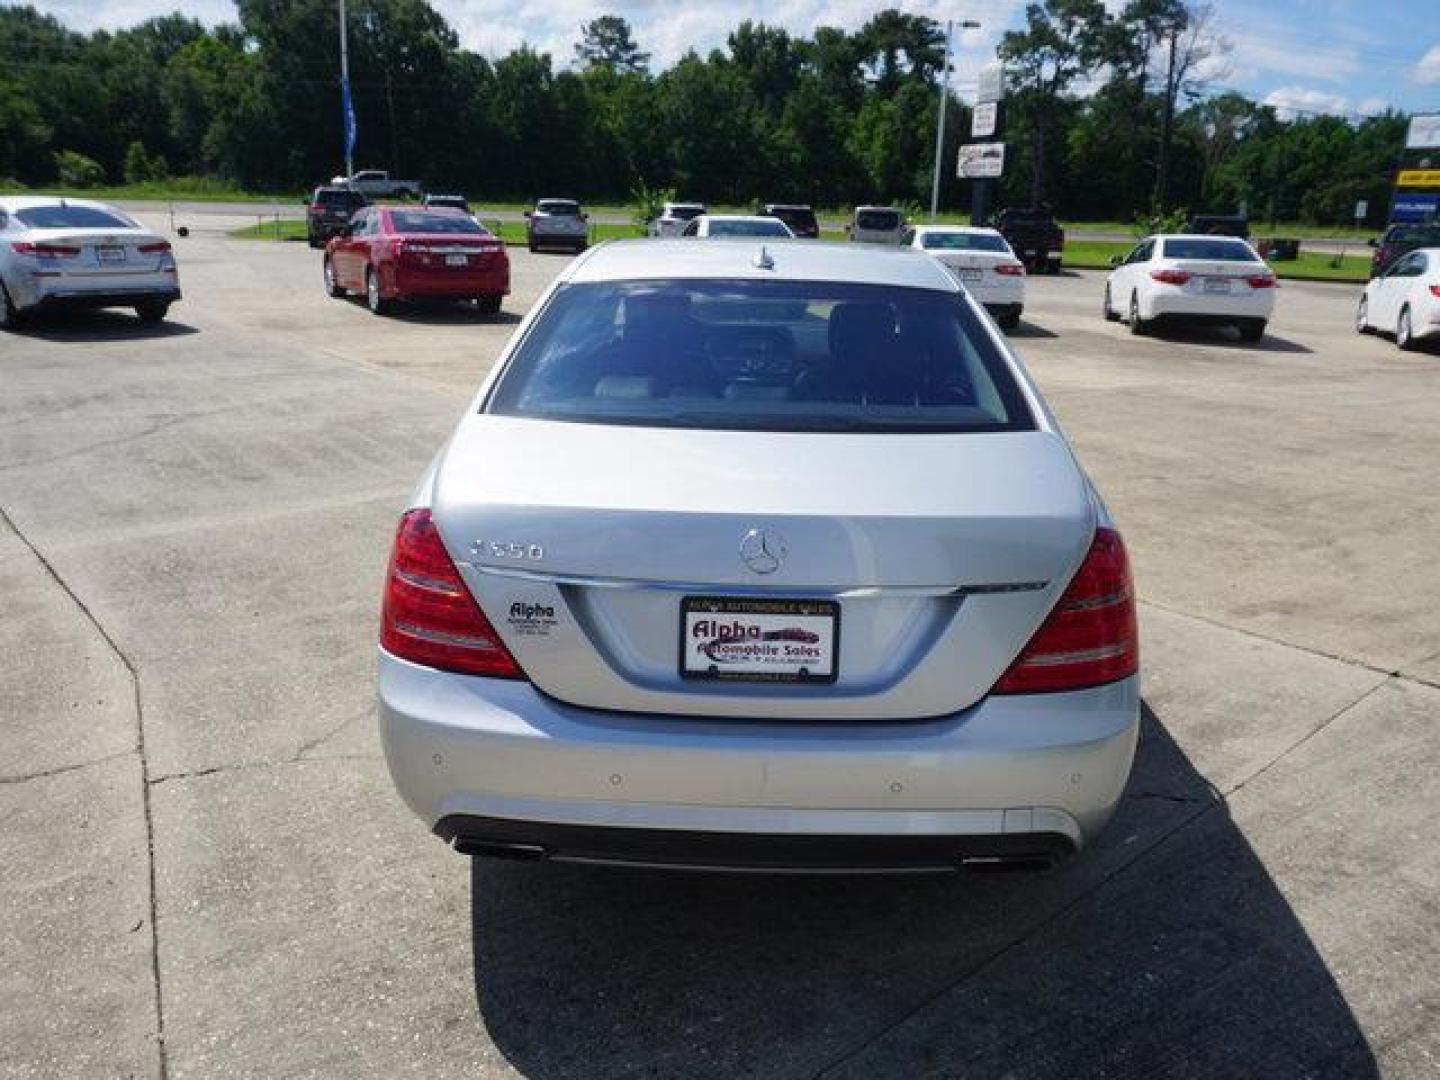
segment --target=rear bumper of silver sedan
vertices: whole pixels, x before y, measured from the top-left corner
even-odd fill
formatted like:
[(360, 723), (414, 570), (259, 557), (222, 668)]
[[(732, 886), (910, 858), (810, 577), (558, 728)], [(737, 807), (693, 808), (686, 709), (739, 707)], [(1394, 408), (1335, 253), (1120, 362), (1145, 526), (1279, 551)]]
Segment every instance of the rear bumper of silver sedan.
[(380, 730), (390, 772), (404, 801), (440, 836), (468, 853), (576, 861), (730, 869), (897, 870), (1044, 864), (1083, 847), (1109, 820), (1130, 772), (1138, 730), (1138, 678), (1077, 692), (990, 697), (960, 714), (920, 721), (835, 721), (713, 720), (581, 709), (551, 699), (528, 683), (452, 675), (380, 653)]

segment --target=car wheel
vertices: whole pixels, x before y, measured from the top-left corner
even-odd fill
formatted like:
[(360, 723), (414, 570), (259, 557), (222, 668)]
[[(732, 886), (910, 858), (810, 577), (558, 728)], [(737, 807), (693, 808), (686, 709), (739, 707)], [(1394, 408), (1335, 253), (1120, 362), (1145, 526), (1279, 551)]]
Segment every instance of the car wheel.
[(1128, 324), (1131, 334), (1138, 336), (1145, 336), (1149, 331), (1149, 325), (1141, 319), (1137, 293), (1132, 293), (1129, 306)]
[(154, 324), (165, 320), (170, 306), (169, 302), (159, 301), (153, 301), (137, 304), (135, 310), (138, 317), (143, 323)]
[(1107, 284), (1105, 290), (1102, 309), (1104, 319), (1109, 322), (1114, 322), (1119, 321), (1119, 313), (1113, 309), (1111, 301), (1111, 292), (1109, 284)]
[(503, 298), (501, 295), (489, 295), (476, 298), (476, 304), (480, 311), (485, 314), (496, 314), (500, 312)]
[(1362, 296), (1358, 305), (1355, 320), (1355, 328), (1358, 333), (1363, 334), (1367, 334), (1371, 332), (1371, 328), (1368, 321), (1368, 298)]
[(345, 290), (339, 286), (336, 280), (331, 259), (327, 257), (323, 262), (323, 276), (325, 291), (330, 298), (342, 298), (345, 294)]
[(1241, 340), (1247, 342), (1259, 342), (1265, 334), (1267, 324), (1265, 319), (1250, 319), (1238, 324), (1237, 327)]
[(381, 295), (378, 275), (373, 267), (368, 267), (366, 271), (366, 296), (367, 306), (372, 313), (378, 316), (384, 316), (390, 313), (392, 304)]
[(1395, 335), (1396, 344), (1402, 351), (1411, 351), (1417, 346), (1413, 334), (1411, 311), (1407, 304), (1401, 311), (1398, 318)]
[(0, 330), (14, 331), (19, 329), (23, 322), (23, 315), (14, 305), (4, 285), (0, 282)]
[(1007, 331), (1016, 329), (1019, 325), (1021, 320), (1021, 311), (1018, 307), (1013, 309), (1005, 311), (997, 320), (998, 324), (1002, 329)]

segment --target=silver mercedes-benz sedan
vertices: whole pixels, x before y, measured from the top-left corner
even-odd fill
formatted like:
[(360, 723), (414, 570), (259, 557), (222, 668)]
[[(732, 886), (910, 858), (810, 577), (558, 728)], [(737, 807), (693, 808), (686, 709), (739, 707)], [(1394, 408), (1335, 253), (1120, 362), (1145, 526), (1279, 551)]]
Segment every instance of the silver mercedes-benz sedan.
[(1084, 846), (1108, 820), (1130, 772), (1138, 728), (1138, 640), (1130, 574), (1123, 542), (1028, 375), (995, 328), (942, 265), (918, 251), (751, 240), (607, 243), (569, 265), (529, 314), (420, 484), (399, 525), (384, 590), (379, 669), (380, 724), (390, 771), (401, 796), (437, 834), (468, 854), (727, 869), (887, 870), (1042, 865)]

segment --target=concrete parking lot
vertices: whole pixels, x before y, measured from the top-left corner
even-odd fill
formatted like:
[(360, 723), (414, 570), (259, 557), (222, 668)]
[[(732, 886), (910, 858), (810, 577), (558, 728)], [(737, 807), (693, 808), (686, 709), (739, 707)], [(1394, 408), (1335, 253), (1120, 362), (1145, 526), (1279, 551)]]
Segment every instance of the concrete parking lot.
[(27, 1077), (1218, 1077), (1432, 1077), (1440, 1070), (1440, 848), (1433, 825), (1440, 798), (1440, 488), (1440, 352), (1410, 354), (1350, 330), (1355, 288), (1285, 283), (1272, 335), (1256, 348), (1217, 332), (1140, 339), (1100, 319), (1100, 275), (1032, 278), (1026, 323), (1014, 337), (1128, 537), (1142, 601), (1146, 713), (1137, 767), (1116, 819), (1097, 846), (1058, 870), (1035, 876), (830, 879), (707, 876), (474, 862), (445, 849), (398, 803), (380, 757), (371, 695), (378, 592), (394, 521), (410, 489), (518, 318), (566, 259), (512, 250), (516, 290), (499, 319), (443, 308), (378, 321), (357, 304), (325, 299), (313, 251), (225, 239), (226, 217), (210, 214), (178, 248), (186, 299), (160, 328), (115, 313), (46, 320), (0, 342), (0, 695), (0, 958), (0, 1074)]

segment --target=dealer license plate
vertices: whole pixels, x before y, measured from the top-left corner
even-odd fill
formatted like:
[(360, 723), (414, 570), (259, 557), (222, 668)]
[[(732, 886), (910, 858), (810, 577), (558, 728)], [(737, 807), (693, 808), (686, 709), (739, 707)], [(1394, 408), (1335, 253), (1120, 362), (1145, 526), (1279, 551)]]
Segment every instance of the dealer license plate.
[(445, 265), (450, 266), (467, 266), (469, 261), (468, 256), (460, 254), (445, 255)]
[(1230, 290), (1230, 283), (1229, 279), (1222, 277), (1208, 277), (1204, 279), (1204, 291), (1207, 293), (1228, 293)]
[(680, 673), (683, 678), (738, 681), (830, 683), (836, 680), (840, 615), (839, 603), (825, 600), (686, 597), (681, 602), (680, 639)]
[(983, 271), (978, 268), (961, 268), (959, 271), (959, 278), (961, 282), (965, 282), (972, 283), (981, 281), (983, 277)]
[(122, 246), (106, 246), (96, 246), (96, 254), (99, 262), (126, 262), (126, 249)]

